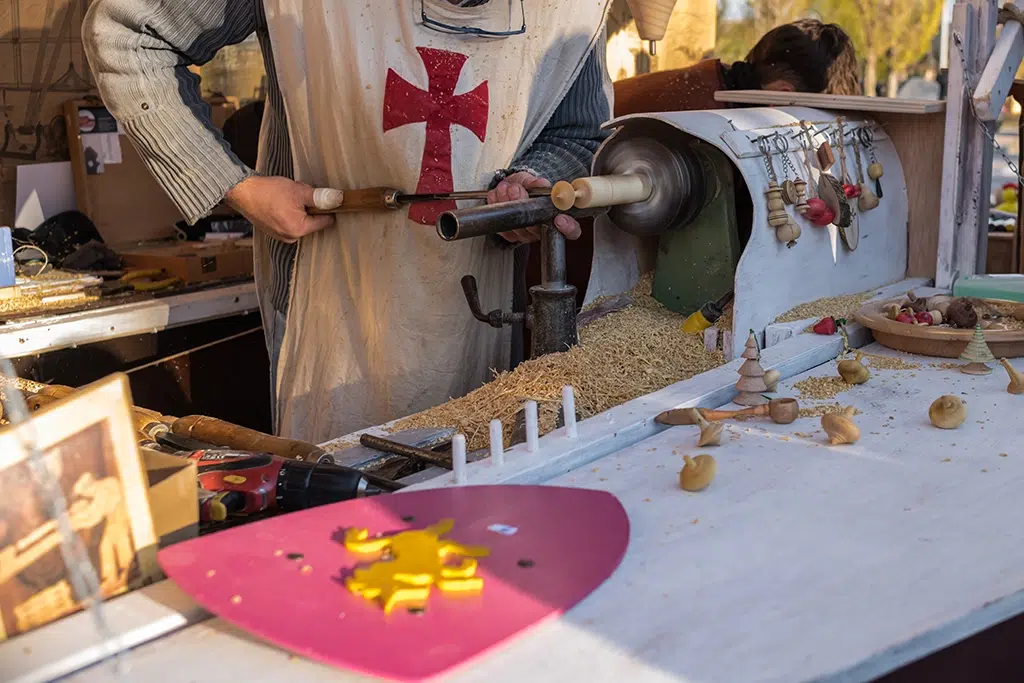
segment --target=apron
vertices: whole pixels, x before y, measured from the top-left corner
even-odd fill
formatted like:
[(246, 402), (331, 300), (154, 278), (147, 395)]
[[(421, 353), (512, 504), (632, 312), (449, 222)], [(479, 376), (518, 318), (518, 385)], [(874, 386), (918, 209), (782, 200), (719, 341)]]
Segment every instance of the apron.
[[(537, 137), (571, 86), (601, 31), (608, 0), (526, 0), (526, 34), (498, 39), (440, 33), (421, 25), (421, 0), (264, 0), (276, 69), (286, 110), (296, 181), (339, 189), (387, 186), (405, 191), (436, 192), (487, 187), (495, 171), (508, 166)], [(300, 240), (291, 281), (290, 303), (277, 370), (277, 430), (281, 435), (317, 443), (425, 409), (467, 393), (492, 378), (492, 368), (507, 368), (511, 331), (494, 329), (472, 318), (459, 281), (467, 273), (477, 277), (483, 310), (510, 309), (512, 294), (512, 253), (481, 238), (446, 244), (432, 227), (439, 213), (455, 206), (435, 202), (381, 213), (338, 215), (334, 227)], [(494, 0), (477, 7), (458, 8), (445, 0), (423, 0), (429, 18), (448, 24), (504, 31), (521, 25), (519, 1)], [(267, 276), (266, 241), (259, 241), (256, 276)]]

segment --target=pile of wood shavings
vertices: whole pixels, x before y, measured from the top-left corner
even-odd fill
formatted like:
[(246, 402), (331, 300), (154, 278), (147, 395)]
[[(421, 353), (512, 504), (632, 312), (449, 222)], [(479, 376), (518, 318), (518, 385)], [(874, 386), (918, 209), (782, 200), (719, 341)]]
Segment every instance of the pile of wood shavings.
[(864, 358), (868, 360), (867, 366), (874, 369), (891, 370), (915, 370), (921, 367), (920, 363), (906, 361), (898, 357), (869, 354), (864, 353)]
[[(81, 306), (83, 304), (98, 300), (100, 297), (93, 295), (87, 295), (70, 299), (51, 301), (44, 301), (44, 297), (33, 295), (22, 295), (0, 300), (0, 315), (7, 313), (21, 313), (39, 311), (53, 311)], [(47, 292), (47, 297), (55, 294)], [(74, 293), (69, 291), (64, 293)]]
[(489, 443), (489, 422), (496, 418), (502, 421), (506, 446), (510, 444), (517, 415), (526, 400), (538, 401), (540, 434), (554, 430), (560, 408), (561, 390), (564, 385), (574, 386), (577, 414), (584, 419), (724, 364), (722, 351), (709, 352), (704, 349), (703, 335), (682, 333), (680, 326), (685, 318), (666, 309), (651, 296), (651, 276), (646, 276), (632, 291), (633, 303), (625, 309), (610, 314), (584, 327), (580, 332), (580, 345), (564, 353), (553, 354), (524, 362), (513, 371), (500, 373), (489, 383), (465, 396), (396, 422), (392, 431), (415, 428), (457, 428), (466, 436), (468, 450), (485, 449)]
[(840, 393), (851, 389), (854, 385), (848, 383), (838, 376), (829, 376), (827, 377), (811, 377), (794, 383), (793, 388), (799, 391), (802, 398), (806, 398), (814, 400), (821, 400), (833, 398)]
[(817, 321), (823, 318), (830, 317), (852, 321), (854, 313), (865, 303), (877, 295), (877, 290), (856, 294), (822, 298), (814, 301), (798, 305), (775, 319), (776, 323), (793, 322), (813, 318)]
[[(846, 407), (836, 402), (830, 402), (799, 409), (799, 415), (801, 418), (820, 417), (826, 414), (845, 411)], [(860, 414), (861, 410), (854, 408), (854, 415)]]

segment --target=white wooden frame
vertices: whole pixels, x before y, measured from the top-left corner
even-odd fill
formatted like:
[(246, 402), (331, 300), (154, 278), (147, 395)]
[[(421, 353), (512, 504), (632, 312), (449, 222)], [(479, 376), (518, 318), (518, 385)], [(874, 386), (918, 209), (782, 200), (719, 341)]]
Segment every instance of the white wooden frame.
[[(1003, 63), (1015, 54), (1015, 38), (1021, 31), (1020, 27), (1007, 33), (998, 54), (993, 54), (997, 9), (997, 0), (965, 0), (954, 5), (950, 34), (946, 124), (945, 128), (938, 252), (936, 264), (936, 287), (949, 288), (957, 278), (984, 271), (987, 252), (987, 223), (993, 149), (982, 126), (993, 128), (992, 122), (1005, 100), (1010, 85), (1004, 84)], [(991, 115), (990, 121), (980, 121), (975, 117), (971, 104), (977, 105), (979, 98), (984, 106), (977, 112), (983, 117)], [(964, 85), (975, 95), (970, 102), (964, 95)], [(964, 73), (959, 50), (963, 50), (968, 72)], [(1019, 62), (1018, 58), (1009, 77), (1010, 82)], [(984, 69), (986, 73), (983, 82), (978, 79)]]

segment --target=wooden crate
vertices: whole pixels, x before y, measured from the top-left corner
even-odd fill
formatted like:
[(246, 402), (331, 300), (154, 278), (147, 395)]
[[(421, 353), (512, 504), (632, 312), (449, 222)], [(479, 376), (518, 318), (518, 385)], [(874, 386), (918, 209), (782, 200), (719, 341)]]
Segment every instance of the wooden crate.
[(253, 276), (253, 255), (251, 246), (240, 246), (233, 242), (213, 244), (185, 242), (120, 250), (125, 267), (131, 269), (163, 269), (171, 276), (179, 278), (187, 284), (223, 279)]

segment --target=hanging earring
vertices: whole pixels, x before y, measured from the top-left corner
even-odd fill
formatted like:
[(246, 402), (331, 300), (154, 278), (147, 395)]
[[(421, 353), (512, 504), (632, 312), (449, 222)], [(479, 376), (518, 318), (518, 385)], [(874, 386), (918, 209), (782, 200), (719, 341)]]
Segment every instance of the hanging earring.
[(852, 148), (854, 153), (857, 175), (858, 186), (860, 189), (860, 195), (858, 198), (858, 207), (861, 212), (872, 210), (877, 207), (879, 203), (878, 197), (872, 193), (870, 189), (865, 183), (859, 140), (864, 128), (858, 128), (853, 131), (852, 142), (853, 140)]
[(759, 136), (757, 140), (757, 146), (763, 156), (766, 170), (769, 180), (769, 186), (766, 192), (768, 213), (768, 223), (776, 232), (777, 239), (787, 244), (790, 248), (795, 245), (796, 241), (800, 235), (800, 228), (789, 216), (785, 209), (785, 201), (783, 197), (783, 191), (779, 184), (771, 159), (771, 153), (766, 136)]
[(810, 182), (806, 187), (809, 197), (806, 201), (807, 207), (803, 213), (804, 217), (816, 226), (823, 227), (830, 224), (836, 216), (822, 199), (818, 197), (813, 178), (814, 162), (813, 158), (814, 142), (812, 129), (809, 123), (801, 120), (800, 124), (801, 130), (799, 134), (804, 155), (804, 160)]
[[(786, 203), (794, 206), (795, 210), (802, 216), (807, 212), (806, 194), (806, 182), (801, 179), (797, 170), (789, 156), (789, 140), (780, 133), (776, 133), (773, 138), (773, 143), (780, 156), (785, 179), (782, 185), (783, 198)], [(793, 181), (788, 180), (791, 171), (794, 177)]]
[(853, 215), (845, 194), (843, 184), (828, 172), (835, 165), (835, 157), (830, 144), (826, 141), (817, 148), (816, 156), (821, 172), (818, 185), (818, 194), (833, 213), (832, 223), (841, 229), (847, 227), (852, 223)]
[(859, 130), (861, 143), (865, 148), (870, 162), (867, 169), (868, 178), (875, 181), (875, 195), (880, 199), (883, 195), (880, 179), (883, 175), (884, 171), (882, 164), (878, 162), (875, 153), (873, 146), (873, 130), (870, 125)]
[(844, 119), (841, 117), (836, 118), (837, 128), (835, 139), (835, 143), (838, 149), (840, 160), (840, 168), (843, 191), (847, 199), (852, 199), (860, 196), (860, 187), (851, 182), (848, 174), (846, 161)]

